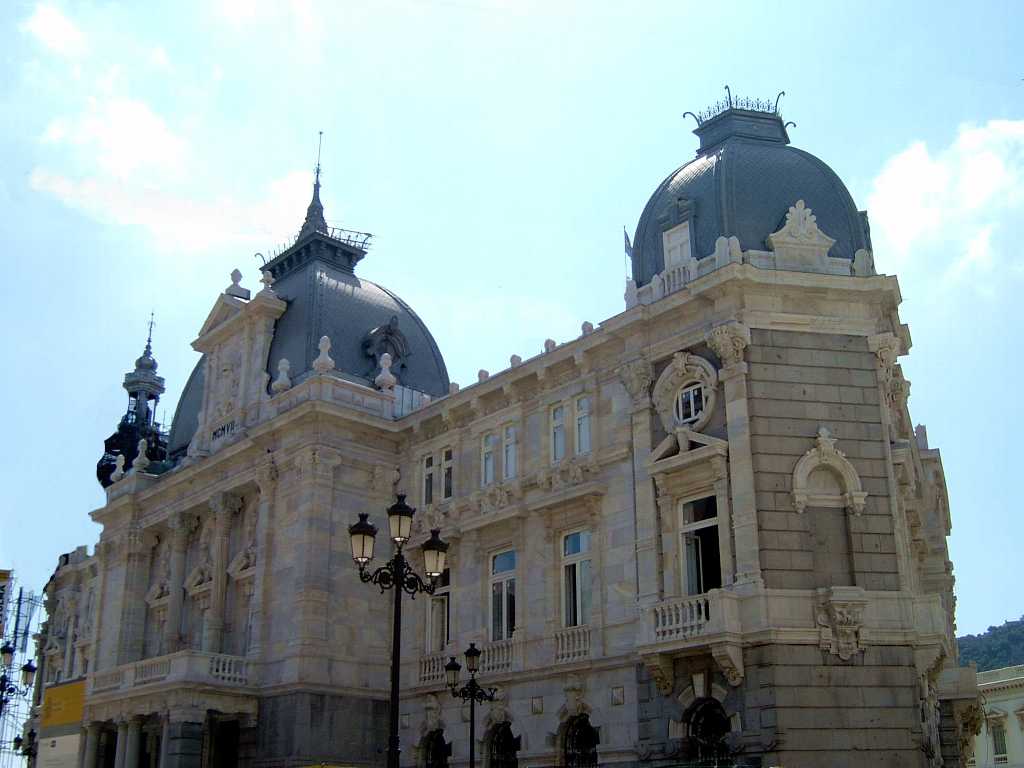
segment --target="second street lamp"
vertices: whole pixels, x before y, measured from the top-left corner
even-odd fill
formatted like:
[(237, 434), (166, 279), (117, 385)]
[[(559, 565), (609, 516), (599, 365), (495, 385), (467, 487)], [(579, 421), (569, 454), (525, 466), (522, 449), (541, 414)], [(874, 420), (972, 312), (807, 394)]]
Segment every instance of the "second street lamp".
[(494, 701), (497, 688), (483, 688), (476, 682), (476, 674), (479, 668), (479, 660), (482, 652), (476, 648), (475, 643), (470, 643), (469, 648), (465, 651), (466, 667), (470, 674), (470, 681), (461, 688), (458, 687), (459, 677), (461, 666), (454, 656), (450, 657), (450, 661), (445, 665), (446, 681), (454, 697), (470, 702), (469, 737), (469, 768), (475, 768), (475, 706), (476, 702)]
[(394, 544), (394, 554), (387, 563), (371, 572), (366, 569), (372, 559), (377, 528), (368, 521), (368, 514), (360, 512), (358, 521), (349, 528), (353, 558), (358, 567), (361, 581), (377, 585), (382, 593), (388, 589), (395, 589), (394, 603), (389, 724), (388, 768), (399, 768), (400, 744), (398, 732), (399, 718), (399, 687), (401, 636), (401, 608), (403, 591), (413, 597), (419, 593), (433, 594), (437, 580), (444, 570), (448, 544), (441, 539), (439, 529), (432, 529), (430, 538), (422, 547), (427, 581), (420, 577), (409, 564), (402, 549), (410, 537), (415, 509), (405, 504), (405, 494), (398, 494), (396, 503), (387, 510), (390, 536)]

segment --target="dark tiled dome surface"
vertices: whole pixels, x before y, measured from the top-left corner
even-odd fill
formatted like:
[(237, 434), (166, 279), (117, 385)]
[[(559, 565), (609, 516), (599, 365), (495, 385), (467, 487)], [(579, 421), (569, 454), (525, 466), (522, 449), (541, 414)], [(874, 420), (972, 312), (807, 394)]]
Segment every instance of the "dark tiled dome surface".
[[(639, 286), (647, 283), (664, 268), (662, 233), (684, 221), (687, 207), (690, 212), (692, 254), (698, 259), (712, 254), (718, 236), (737, 236), (743, 250), (768, 250), (766, 237), (781, 228), (789, 208), (800, 198), (812, 209), (820, 229), (835, 240), (829, 255), (853, 260), (856, 250), (869, 247), (860, 214), (843, 182), (826, 164), (809, 153), (788, 145), (788, 138), (778, 115), (750, 114), (737, 110), (718, 116), (695, 131), (702, 136), (702, 147), (695, 159), (674, 171), (658, 186), (645, 207), (634, 234), (633, 276)], [(747, 123), (756, 123), (756, 130), (745, 130)], [(706, 128), (714, 122), (713, 131)]]

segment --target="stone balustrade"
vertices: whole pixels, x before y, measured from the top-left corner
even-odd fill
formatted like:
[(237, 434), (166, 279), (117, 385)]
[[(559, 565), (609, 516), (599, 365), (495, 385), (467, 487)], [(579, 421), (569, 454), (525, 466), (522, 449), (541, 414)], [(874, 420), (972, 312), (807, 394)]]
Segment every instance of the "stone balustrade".
[(519, 649), (520, 644), (513, 638), (489, 643), (481, 649), (480, 668), (480, 674), (491, 674), (508, 672), (519, 669), (519, 660), (520, 656)]
[(563, 629), (556, 631), (554, 636), (555, 644), (555, 663), (560, 664), (582, 661), (591, 657), (591, 629), (587, 626), (578, 626)]
[(447, 662), (447, 658), (444, 653), (437, 653), (422, 656), (419, 663), (419, 684), (426, 684), (443, 682), (445, 678), (445, 665)]
[(248, 686), (251, 681), (250, 667), (246, 658), (224, 654), (215, 654), (193, 650), (184, 650), (176, 653), (144, 660), (95, 673), (89, 676), (89, 691), (91, 695), (119, 691), (128, 691), (137, 687), (166, 682), (177, 683), (217, 685), (235, 687)]
[(649, 609), (648, 625), (652, 631), (655, 642), (670, 640), (685, 639), (703, 634), (710, 621), (712, 608), (711, 598), (706, 594), (699, 594), (660, 602)]

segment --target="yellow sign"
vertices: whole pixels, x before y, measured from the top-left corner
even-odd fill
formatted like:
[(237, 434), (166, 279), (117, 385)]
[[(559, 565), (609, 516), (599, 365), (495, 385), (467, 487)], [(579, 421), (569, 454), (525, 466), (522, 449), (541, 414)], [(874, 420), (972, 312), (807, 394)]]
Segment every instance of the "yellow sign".
[(85, 680), (77, 682), (48, 686), (45, 690), (42, 706), (41, 725), (43, 729), (72, 724), (81, 723), (83, 717), (85, 690)]

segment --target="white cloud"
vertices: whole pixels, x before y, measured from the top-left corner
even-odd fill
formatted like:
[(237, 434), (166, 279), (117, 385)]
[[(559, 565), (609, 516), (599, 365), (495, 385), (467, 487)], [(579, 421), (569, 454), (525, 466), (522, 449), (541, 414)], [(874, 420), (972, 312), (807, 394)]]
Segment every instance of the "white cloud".
[(22, 29), (30, 33), (41, 43), (49, 49), (61, 55), (71, 58), (80, 56), (86, 52), (87, 48), (86, 38), (76, 25), (58, 9), (49, 5), (39, 4), (33, 13), (22, 25)]
[(92, 99), (85, 113), (74, 118), (58, 118), (50, 123), (43, 134), (44, 142), (71, 145), (81, 150), (81, 156), (95, 163), (98, 171), (122, 181), (142, 172), (149, 174), (156, 180), (166, 181), (180, 179), (186, 174), (190, 153), (188, 143), (168, 126), (165, 121), (144, 102), (135, 99), (114, 97), (102, 100)]
[(30, 175), (30, 186), (35, 190), (52, 196), (68, 206), (81, 211), (101, 221), (142, 228), (152, 236), (155, 245), (166, 250), (204, 250), (224, 245), (242, 245), (259, 249), (295, 233), (302, 220), (302, 209), (310, 190), (309, 172), (293, 172), (269, 184), (258, 199), (241, 201), (225, 196), (215, 199), (205, 198), (191, 191), (176, 191), (138, 179), (126, 182), (107, 176), (93, 176), (77, 179), (37, 167)]
[(916, 142), (888, 161), (876, 179), (869, 200), (876, 263), (887, 272), (914, 274), (920, 270), (951, 281), (985, 279), (993, 266), (993, 250), (999, 249), (1001, 240), (1018, 227), (1024, 203), (1024, 121), (994, 120), (980, 126), (962, 126), (951, 145), (933, 152), (923, 142)]
[(161, 46), (157, 46), (150, 51), (149, 60), (154, 69), (165, 71), (171, 71), (171, 66), (170, 59), (165, 49)]

